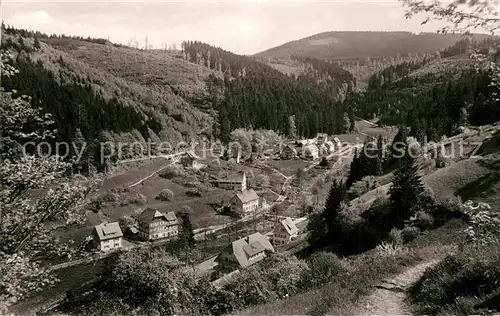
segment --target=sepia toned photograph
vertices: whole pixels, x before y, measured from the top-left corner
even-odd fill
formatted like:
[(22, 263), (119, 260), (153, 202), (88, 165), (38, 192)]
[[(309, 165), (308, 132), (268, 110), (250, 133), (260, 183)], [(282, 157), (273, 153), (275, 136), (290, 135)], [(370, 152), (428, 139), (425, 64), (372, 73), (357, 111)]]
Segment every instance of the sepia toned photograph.
[(87, 315), (91, 316), (242, 315), (347, 315), (500, 315), (500, 0), (105, 0), (2, 0), (0, 6), (0, 316)]

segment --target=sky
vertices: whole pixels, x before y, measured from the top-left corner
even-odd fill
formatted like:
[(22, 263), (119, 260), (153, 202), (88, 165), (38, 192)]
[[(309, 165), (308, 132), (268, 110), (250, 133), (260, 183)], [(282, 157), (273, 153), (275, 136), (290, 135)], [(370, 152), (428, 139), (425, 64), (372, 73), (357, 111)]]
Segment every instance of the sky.
[(139, 42), (139, 46), (144, 46), (146, 35), (150, 44), (159, 49), (165, 41), (169, 47), (175, 43), (178, 48), (183, 40), (199, 40), (239, 54), (252, 54), (295, 40), (322, 32), (333, 31), (389, 31), (434, 32), (441, 26), (435, 22), (419, 25), (423, 18), (405, 19), (403, 6), (396, 0), (375, 1), (362, 0), (325, 1), (287, 0), (250, 1), (246, 0), (218, 1), (203, 0), (189, 1), (161, 1), (145, 0), (140, 2), (124, 1), (53, 1), (49, 2), (37, 1), (2, 0), (0, 6), (1, 16), (7, 25), (50, 33), (107, 38), (116, 43), (128, 44), (133, 37)]

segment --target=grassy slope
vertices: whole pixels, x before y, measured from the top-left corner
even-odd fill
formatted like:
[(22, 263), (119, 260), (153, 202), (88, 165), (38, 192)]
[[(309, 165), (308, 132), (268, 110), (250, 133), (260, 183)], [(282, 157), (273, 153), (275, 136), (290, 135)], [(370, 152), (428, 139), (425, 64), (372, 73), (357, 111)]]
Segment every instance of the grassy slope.
[(465, 224), (460, 221), (452, 221), (442, 227), (419, 237), (409, 244), (410, 251), (391, 256), (379, 256), (375, 250), (343, 260), (350, 270), (348, 280), (337, 279), (321, 287), (274, 302), (257, 306), (241, 312), (237, 315), (304, 315), (309, 314), (352, 315), (360, 298), (370, 292), (374, 286), (387, 277), (400, 272), (407, 267), (417, 263), (441, 257), (451, 249), (453, 244), (457, 239), (456, 231), (465, 229)]

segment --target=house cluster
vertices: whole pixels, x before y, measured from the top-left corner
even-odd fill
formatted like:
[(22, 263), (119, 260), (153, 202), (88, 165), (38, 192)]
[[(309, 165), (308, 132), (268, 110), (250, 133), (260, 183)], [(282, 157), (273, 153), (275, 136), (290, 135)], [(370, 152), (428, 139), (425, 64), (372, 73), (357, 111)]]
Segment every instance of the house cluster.
[(265, 208), (269, 206), (268, 201), (263, 196), (259, 196), (254, 189), (248, 189), (247, 184), (246, 176), (244, 172), (239, 172), (223, 179), (219, 179), (213, 182), (217, 187), (229, 190), (235, 191), (228, 204), (232, 212), (245, 216), (253, 213), (260, 208)]
[[(167, 238), (174, 238), (178, 236), (178, 220), (174, 212), (163, 213), (157, 210), (151, 208), (147, 208), (137, 217), (138, 227), (138, 235), (143, 240), (149, 241)], [(122, 240), (123, 234), (118, 222), (114, 222), (110, 223), (103, 223), (94, 227), (93, 234), (92, 236), (95, 247), (100, 250), (105, 252), (122, 248)]]
[(295, 240), (298, 236), (299, 232), (298, 228), (294, 222), (289, 216), (277, 222), (274, 228), (272, 239), (272, 243), (276, 246), (282, 246), (290, 242)]
[(270, 239), (260, 233), (255, 233), (245, 237), (238, 239), (234, 241), (220, 253), (216, 260), (218, 268), (221, 272), (229, 272), (241, 268), (245, 268), (263, 260), (269, 253), (275, 253), (275, 247), (279, 247), (285, 245), (298, 238), (300, 231), (293, 220), (288, 217), (280, 220), (276, 223), (274, 230)]
[(220, 253), (216, 260), (218, 265), (218, 269), (224, 272), (232, 271), (240, 268), (244, 268), (254, 264), (260, 261), (266, 257), (267, 253), (271, 253), (275, 252), (274, 247), (266, 237), (260, 233), (256, 233), (234, 241)]
[(292, 159), (300, 156), (307, 160), (316, 160), (321, 156), (325, 156), (339, 150), (342, 146), (340, 141), (336, 136), (330, 140), (328, 139), (328, 135), (324, 134), (318, 134), (316, 138), (312, 139), (297, 140), (294, 144), (288, 144), (282, 149), (280, 154), (280, 158), (286, 160)]

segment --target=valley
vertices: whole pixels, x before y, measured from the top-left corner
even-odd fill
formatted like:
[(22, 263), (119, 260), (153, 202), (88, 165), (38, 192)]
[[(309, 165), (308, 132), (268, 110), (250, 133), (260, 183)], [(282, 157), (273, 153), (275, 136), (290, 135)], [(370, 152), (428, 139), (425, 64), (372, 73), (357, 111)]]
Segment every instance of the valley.
[[(500, 171), (499, 38), (486, 34), (341, 31), (319, 33), (251, 55), (243, 55), (197, 40), (185, 40), (179, 47), (156, 49), (152, 46), (124, 45), (105, 39), (33, 31), (2, 24), (1, 51), (0, 163), (0, 314), (29, 315), (189, 315), (281, 315), (285, 314), (340, 315), (379, 313), (468, 314), (498, 312), (498, 256), (488, 251), (500, 241)], [(446, 15), (438, 7), (412, 8)], [(472, 283), (474, 291), (463, 290)]]

